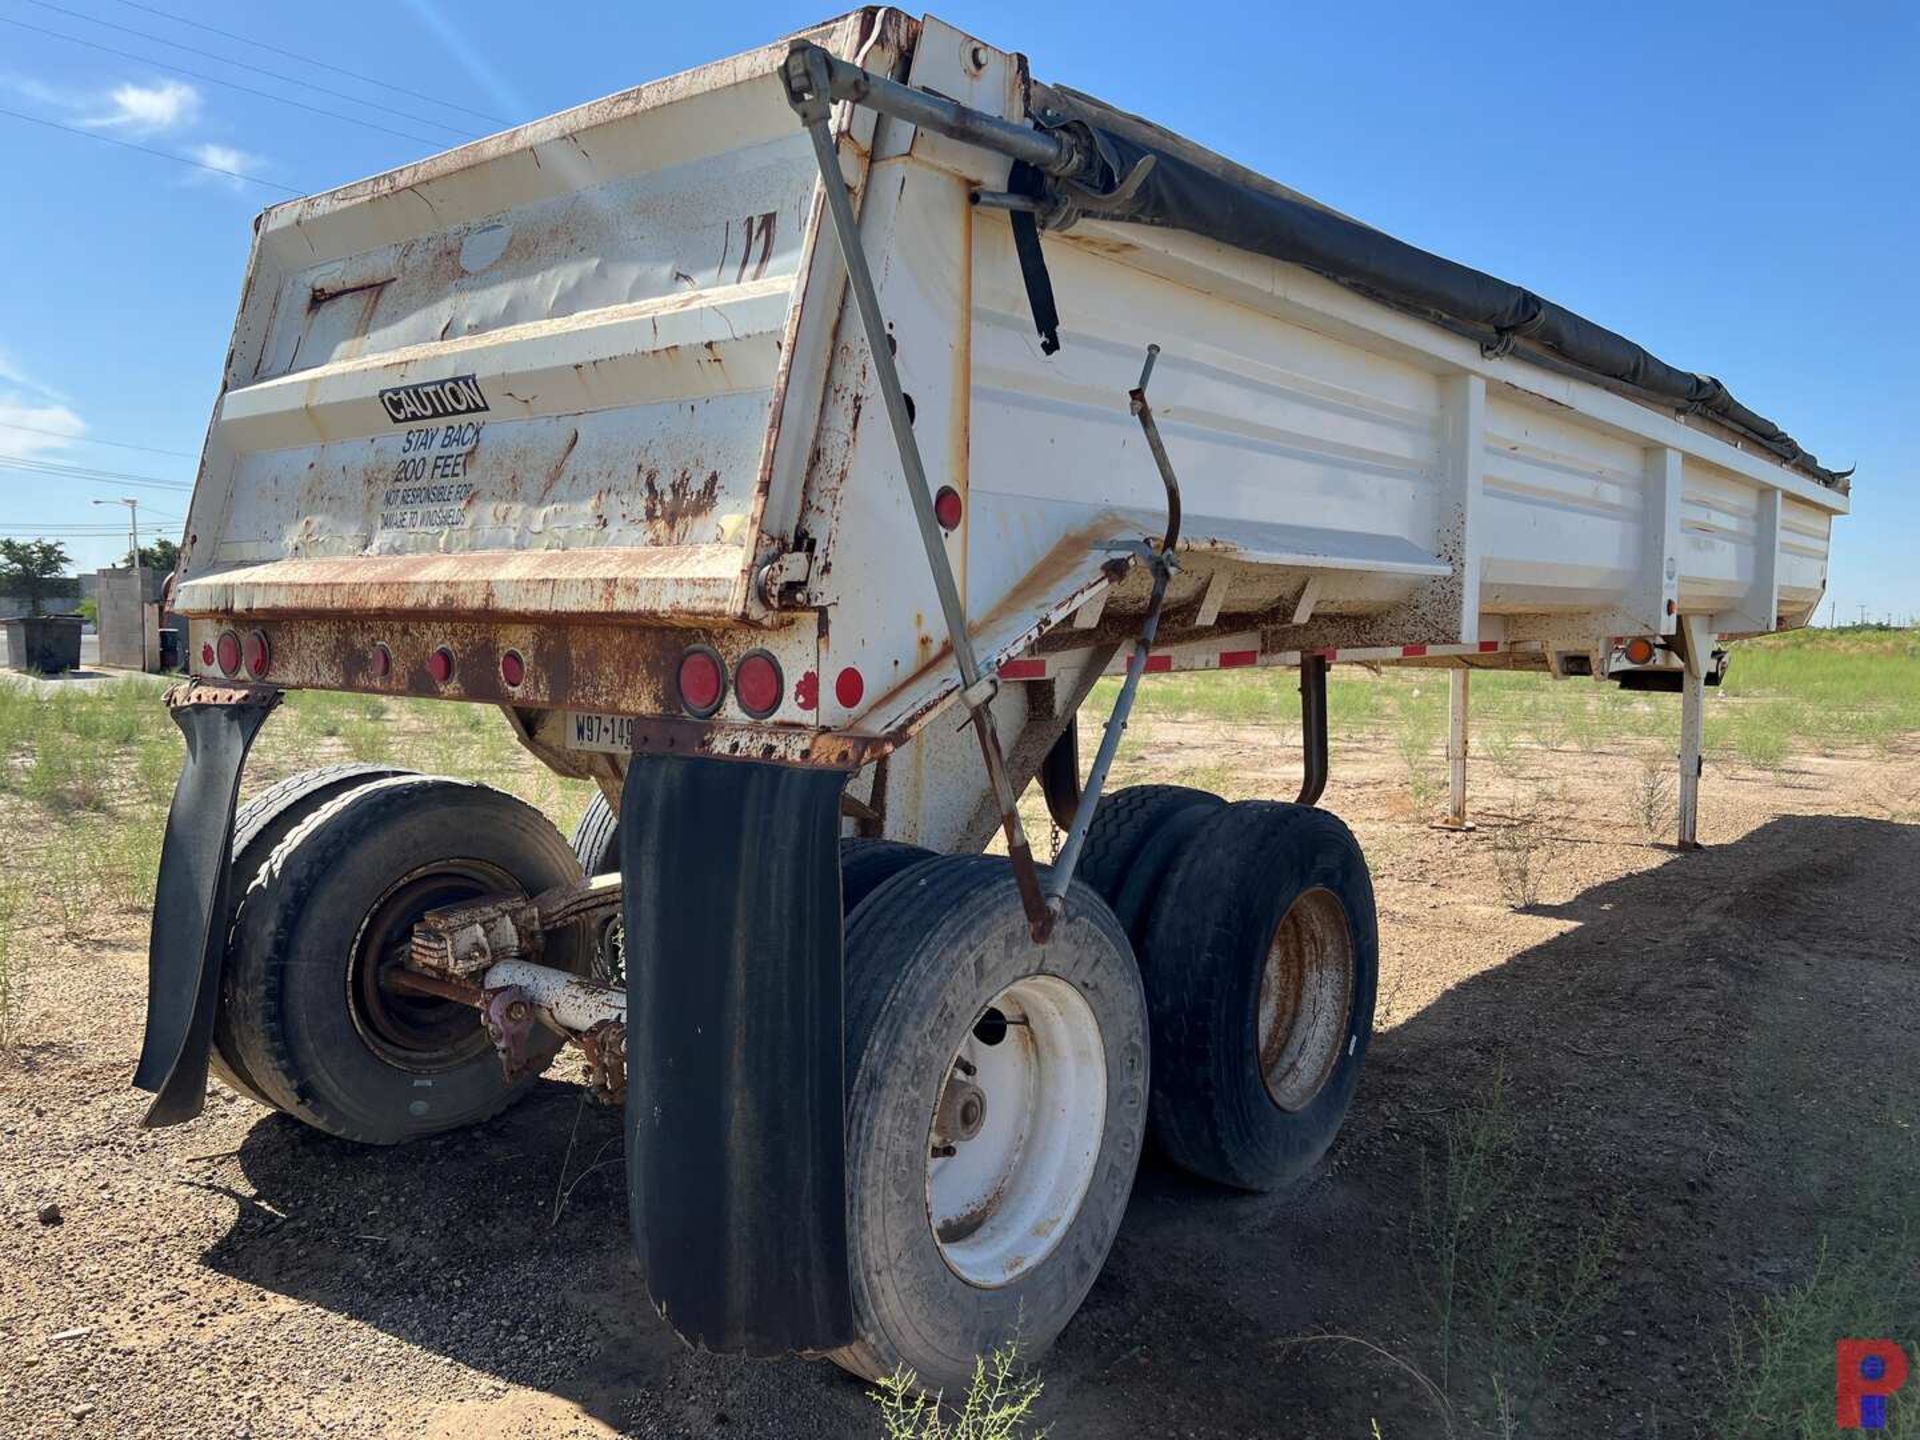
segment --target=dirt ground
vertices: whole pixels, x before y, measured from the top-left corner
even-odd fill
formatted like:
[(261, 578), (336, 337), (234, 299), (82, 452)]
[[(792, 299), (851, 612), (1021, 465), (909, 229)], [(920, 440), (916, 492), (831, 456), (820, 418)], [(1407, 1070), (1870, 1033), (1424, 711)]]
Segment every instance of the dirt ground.
[[(1374, 866), (1383, 948), (1379, 1032), (1347, 1129), (1320, 1170), (1286, 1193), (1256, 1198), (1218, 1192), (1148, 1162), (1103, 1278), (1044, 1365), (1043, 1416), (1057, 1440), (1099, 1436), (1368, 1437), (1491, 1433), (1665, 1437), (1712, 1433), (1722, 1412), (1732, 1317), (1816, 1273), (1831, 1216), (1853, 1203), (1862, 1156), (1885, 1141), (1887, 1116), (1914, 1118), (1920, 1035), (1912, 998), (1920, 936), (1920, 754), (1792, 761), (1778, 771), (1709, 768), (1700, 853), (1680, 854), (1647, 841), (1637, 815), (1642, 761), (1631, 753), (1531, 750), (1475, 770), (1476, 832), (1434, 831), (1410, 802), (1403, 763), (1384, 739), (1339, 751), (1325, 804), (1352, 822)], [(880, 1420), (863, 1387), (822, 1361), (736, 1362), (688, 1353), (651, 1314), (628, 1243), (618, 1119), (557, 1079), (482, 1129), (388, 1152), (343, 1146), (220, 1090), (198, 1123), (151, 1133), (136, 1128), (145, 1098), (129, 1089), (144, 997), (144, 936), (131, 924), (116, 940), (39, 956), (26, 978), (26, 1044), (0, 1078), (0, 1428), (7, 1436), (878, 1436)], [(1534, 1273), (1539, 1291), (1588, 1296), (1539, 1373), (1511, 1380), (1526, 1419), (1501, 1423), (1464, 1295), (1451, 1316), (1436, 1305), (1427, 1226), (1461, 1116), (1485, 1115), (1497, 1080), (1525, 1252), (1558, 1259)], [(1235, 796), (1292, 793), (1298, 756), (1258, 729), (1154, 719), (1157, 778), (1211, 774)], [(1541, 877), (1538, 901), (1518, 911), (1502, 896), (1501, 835), (1511, 856), (1517, 798), (1540, 813), (1524, 852)], [(1449, 1358), (1437, 1336), (1444, 1322), (1466, 1338)], [(1456, 1396), (1449, 1417), (1428, 1386)]]

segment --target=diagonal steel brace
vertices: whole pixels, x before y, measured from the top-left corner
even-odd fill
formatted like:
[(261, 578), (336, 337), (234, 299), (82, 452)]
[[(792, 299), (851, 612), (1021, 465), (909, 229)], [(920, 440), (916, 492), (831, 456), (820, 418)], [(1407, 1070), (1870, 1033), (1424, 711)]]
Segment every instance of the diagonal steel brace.
[(798, 41), (783, 62), (782, 75), (790, 103), (812, 140), (828, 214), (839, 246), (882, 396), (961, 680), (962, 696), (978, 739), (1006, 839), (1016, 882), (1035, 941), (1045, 941), (1055, 920), (1042, 890), (990, 707), (998, 687), (997, 674), (982, 671), (972, 644), (964, 607), (945, 548), (945, 539), (934, 509), (933, 496), (886, 333), (885, 320), (864, 251), (830, 123), (832, 104), (830, 57), (818, 47)]

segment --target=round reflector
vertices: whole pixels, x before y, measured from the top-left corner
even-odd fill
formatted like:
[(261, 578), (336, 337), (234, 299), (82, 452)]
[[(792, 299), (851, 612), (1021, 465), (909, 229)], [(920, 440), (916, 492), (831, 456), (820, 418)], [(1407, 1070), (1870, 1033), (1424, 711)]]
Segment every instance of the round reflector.
[(449, 682), (453, 675), (455, 666), (455, 657), (450, 648), (444, 645), (435, 649), (427, 658), (426, 667), (430, 678), (437, 684), (443, 685)]
[(934, 508), (937, 521), (944, 530), (952, 531), (959, 525), (963, 516), (963, 501), (957, 490), (950, 486), (942, 486), (936, 494), (934, 501)]
[(237, 673), (242, 663), (242, 646), (237, 634), (230, 630), (221, 632), (217, 640), (216, 651), (216, 661), (223, 674), (231, 676)]
[(840, 671), (836, 679), (835, 688), (836, 697), (843, 708), (851, 709), (857, 706), (864, 696), (864, 681), (859, 671), (852, 667), (846, 667)]
[(1636, 637), (1629, 640), (1624, 648), (1627, 659), (1634, 665), (1645, 665), (1653, 660), (1655, 651), (1653, 643), (1645, 637)]
[(390, 674), (392, 666), (391, 653), (386, 645), (377, 643), (371, 653), (369, 662), (371, 674), (377, 679), (384, 679)]
[(264, 631), (254, 630), (248, 635), (244, 649), (244, 660), (247, 671), (254, 679), (263, 678), (268, 672), (271, 661), (271, 648)]
[(202, 668), (212, 668), (216, 662), (215, 650), (212, 642), (203, 642), (201, 653)]
[(676, 680), (681, 703), (688, 712), (700, 718), (711, 716), (718, 710), (725, 693), (725, 670), (718, 653), (708, 646), (694, 646), (684, 652), (679, 664)]
[(752, 718), (764, 719), (779, 708), (784, 687), (784, 677), (776, 660), (764, 650), (754, 650), (745, 655), (737, 664), (734, 675), (735, 696), (740, 708)]
[(524, 659), (518, 651), (508, 650), (502, 656), (500, 662), (500, 672), (503, 681), (508, 688), (519, 688), (525, 680), (526, 667)]

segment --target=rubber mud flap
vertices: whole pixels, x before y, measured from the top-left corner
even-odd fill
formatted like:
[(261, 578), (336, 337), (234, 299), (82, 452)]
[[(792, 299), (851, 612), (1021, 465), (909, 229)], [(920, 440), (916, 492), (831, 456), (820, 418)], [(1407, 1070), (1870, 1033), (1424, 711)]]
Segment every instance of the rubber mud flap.
[(279, 697), (279, 692), (209, 687), (173, 691), (166, 697), (170, 714), (185, 736), (187, 755), (167, 817), (150, 934), (147, 1012), (142, 1052), (132, 1084), (156, 1095), (141, 1124), (149, 1128), (182, 1123), (200, 1115), (205, 1103), (212, 1032), (218, 1001), (229, 901), (229, 854), (242, 769), (251, 744)]
[(844, 773), (744, 761), (635, 755), (623, 789), (620, 834), (629, 974), (627, 1157), (631, 1224), (653, 1304), (684, 1341), (707, 1350), (756, 1356), (833, 1349), (853, 1340), (845, 1206), (843, 979), (839, 820)]

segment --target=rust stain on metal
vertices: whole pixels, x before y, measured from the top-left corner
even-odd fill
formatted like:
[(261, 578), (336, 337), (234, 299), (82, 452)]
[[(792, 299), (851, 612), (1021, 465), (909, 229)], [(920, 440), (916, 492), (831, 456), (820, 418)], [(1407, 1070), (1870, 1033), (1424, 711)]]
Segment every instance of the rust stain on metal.
[(680, 545), (687, 542), (689, 532), (695, 524), (713, 513), (717, 500), (720, 482), (718, 471), (709, 471), (704, 480), (696, 484), (689, 472), (683, 469), (662, 489), (657, 471), (650, 470), (644, 473), (644, 518), (655, 543), (667, 546)]
[(612, 1105), (623, 1104), (627, 1083), (625, 1027), (619, 1021), (605, 1020), (576, 1037), (588, 1067), (590, 1092), (596, 1100)]
[(162, 701), (168, 710), (203, 705), (259, 705), (270, 709), (278, 705), (285, 696), (281, 689), (271, 686), (209, 681), (196, 678), (168, 688)]

